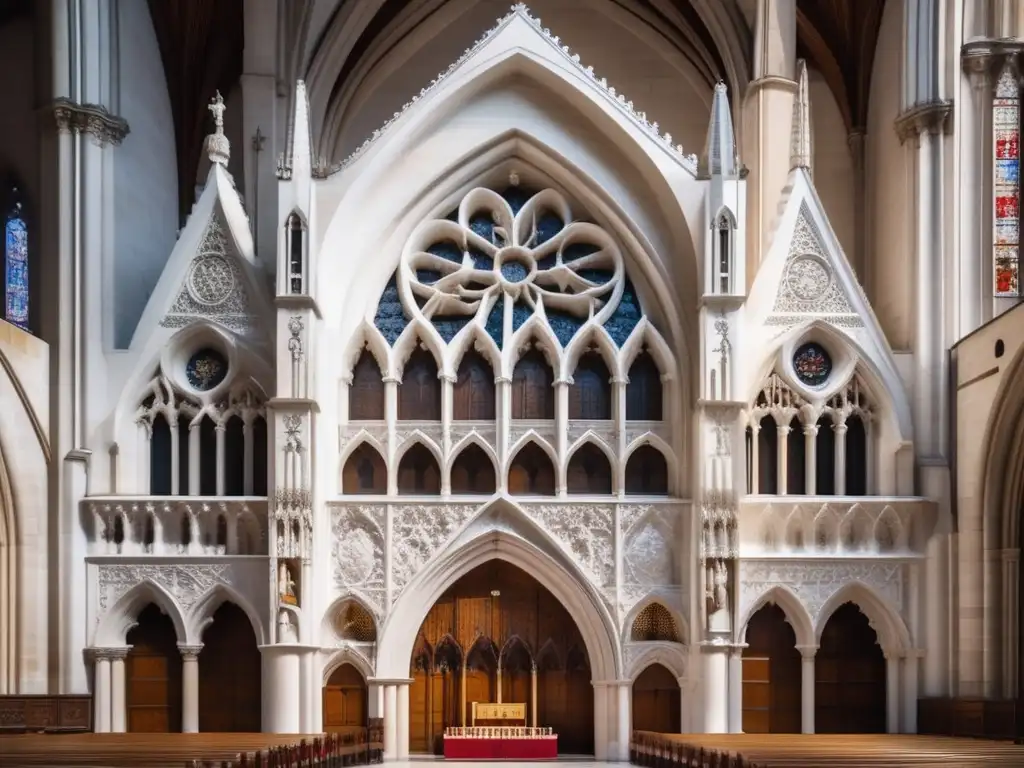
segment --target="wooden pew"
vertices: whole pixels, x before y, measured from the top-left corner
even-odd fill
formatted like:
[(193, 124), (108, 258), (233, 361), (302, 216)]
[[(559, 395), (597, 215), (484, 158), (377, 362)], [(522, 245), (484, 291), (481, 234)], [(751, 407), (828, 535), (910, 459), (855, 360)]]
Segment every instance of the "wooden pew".
[(637, 732), (631, 741), (631, 759), (634, 763), (655, 768), (670, 768), (681, 765), (690, 768), (905, 768), (937, 768), (949, 766), (980, 768), (987, 766), (1024, 766), (1024, 747), (1004, 743), (940, 737), (893, 735), (794, 735), (788, 734), (680, 735)]

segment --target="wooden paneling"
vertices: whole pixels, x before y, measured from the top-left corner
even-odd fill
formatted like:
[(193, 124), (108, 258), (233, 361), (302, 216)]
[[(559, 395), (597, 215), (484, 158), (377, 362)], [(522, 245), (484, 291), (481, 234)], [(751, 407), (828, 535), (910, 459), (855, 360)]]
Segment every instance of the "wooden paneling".
[(353, 371), (349, 395), (349, 408), (350, 420), (385, 420), (385, 392), (382, 374), (376, 360), (370, 352), (364, 349)]
[(502, 700), (529, 705), (530, 669), (535, 658), (538, 668), (538, 725), (553, 727), (559, 734), (559, 748), (566, 753), (590, 753), (593, 749), (593, 696), (589, 663), (581, 636), (564, 606), (531, 576), (507, 563), (494, 561), (472, 570), (440, 598), (425, 618), (414, 647), (411, 676), (414, 681), (410, 695), (411, 749), (415, 752), (440, 752), (444, 727), (461, 724), (460, 698), (462, 667), (466, 665), (466, 695), (465, 723), (469, 724), (471, 701), (497, 701), (497, 658), (503, 660)]
[(886, 733), (886, 662), (877, 641), (877, 635), (864, 614), (851, 602), (838, 607), (826, 623), (815, 659), (815, 732), (820, 733)]
[(1010, 699), (949, 698), (927, 698), (918, 700), (918, 732), (924, 734), (1007, 740), (1019, 739), (1024, 720), (1021, 716), (1020, 701)]
[(602, 356), (594, 351), (581, 356), (573, 375), (573, 382), (568, 391), (568, 407), (570, 419), (590, 420), (608, 420), (612, 419), (610, 374)]
[(681, 699), (680, 688), (677, 681), (670, 671), (660, 664), (653, 664), (642, 672), (633, 683), (632, 692), (632, 729), (665, 733), (674, 733), (680, 731)]
[(417, 348), (410, 357), (405, 366), (401, 383), (398, 388), (398, 420), (417, 420), (438, 421), (441, 417), (441, 388), (436, 361), (429, 351)]
[(234, 732), (259, 732), (261, 728), (261, 685), (262, 669), (261, 656), (249, 619), (242, 609), (227, 601), (214, 614), (212, 622), (203, 633), (203, 648), (199, 657), (199, 728), (201, 732), (229, 733)]
[(767, 604), (751, 617), (746, 632), (747, 647), (743, 653), (743, 731), (747, 733), (799, 733), (801, 729), (801, 657), (795, 646), (795, 635), (780, 607)]
[(496, 393), (494, 380), (495, 374), (487, 360), (471, 348), (464, 356), (458, 369), (456, 382), (453, 387), (453, 420), (494, 420), (496, 415)]
[(0, 700), (0, 733), (28, 733), (86, 732), (92, 729), (92, 697), (87, 695), (1, 695)]
[(571, 456), (567, 470), (567, 490), (569, 494), (610, 494), (612, 490), (612, 473), (610, 463), (603, 451), (592, 443), (584, 443)]
[(399, 464), (398, 473), (398, 494), (423, 495), (438, 495), (440, 491), (440, 469), (434, 456), (423, 444), (416, 444), (406, 451)]
[(479, 445), (471, 443), (464, 448), (459, 454), (452, 465), (450, 482), (452, 494), (490, 494), (495, 492), (496, 486), (496, 478), (494, 466), (490, 458)]
[(352, 665), (342, 664), (331, 676), (327, 684), (323, 689), (323, 726), (326, 733), (355, 726), (364, 727), (367, 722), (367, 686), (361, 674)]
[(666, 460), (662, 452), (650, 445), (643, 445), (634, 450), (628, 459), (625, 474), (625, 489), (627, 494), (658, 495), (668, 495), (668, 470)]
[(634, 361), (629, 370), (626, 388), (626, 419), (630, 421), (659, 421), (663, 419), (663, 398), (661, 372), (650, 354), (645, 350)]
[(555, 474), (554, 467), (547, 453), (537, 443), (527, 442), (516, 454), (510, 466), (507, 485), (510, 493), (516, 495), (538, 495), (551, 496), (555, 494)]
[(150, 604), (139, 613), (137, 625), (127, 634), (126, 644), (131, 646), (126, 662), (127, 728), (129, 732), (176, 732), (181, 730), (182, 663), (173, 622), (155, 605)]
[(514, 368), (511, 390), (511, 415), (513, 419), (554, 419), (555, 409), (554, 374), (540, 350), (532, 349), (522, 356)]
[(379, 453), (370, 444), (364, 443), (353, 451), (346, 461), (342, 474), (342, 490), (344, 494), (367, 494), (382, 495), (387, 493), (387, 472), (385, 462)]

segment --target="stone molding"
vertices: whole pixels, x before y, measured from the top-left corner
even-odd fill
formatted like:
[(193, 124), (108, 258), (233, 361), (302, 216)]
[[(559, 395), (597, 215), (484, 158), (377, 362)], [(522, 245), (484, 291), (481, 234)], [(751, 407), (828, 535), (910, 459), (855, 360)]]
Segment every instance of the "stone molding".
[(952, 127), (953, 102), (948, 100), (939, 100), (917, 105), (906, 110), (898, 116), (894, 122), (894, 127), (902, 145), (909, 139), (918, 137), (923, 134), (951, 134)]
[(125, 647), (94, 647), (89, 650), (90, 654), (94, 660), (103, 659), (125, 659), (131, 649), (130, 645)]
[(104, 106), (96, 104), (79, 104), (65, 97), (56, 98), (51, 106), (58, 130), (60, 133), (75, 132), (91, 135), (101, 147), (108, 144), (120, 145), (131, 130), (125, 118), (113, 114)]
[(179, 643), (177, 647), (182, 657), (183, 661), (187, 661), (193, 659), (197, 659), (204, 646), (202, 645), (188, 645)]

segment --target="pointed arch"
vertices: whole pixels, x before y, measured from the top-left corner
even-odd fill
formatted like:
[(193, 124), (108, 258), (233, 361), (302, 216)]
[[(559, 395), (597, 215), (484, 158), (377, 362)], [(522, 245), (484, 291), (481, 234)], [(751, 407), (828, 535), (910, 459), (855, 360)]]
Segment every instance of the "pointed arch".
[(547, 444), (534, 439), (529, 432), (509, 452), (510, 457), (508, 466), (506, 486), (511, 494), (553, 496), (557, 492), (559, 474), (557, 470), (558, 463), (555, 454)]
[(132, 587), (113, 604), (101, 617), (92, 646), (99, 647), (117, 647), (126, 645), (126, 636), (131, 629), (136, 626), (139, 614), (150, 604), (156, 605), (162, 613), (169, 617), (174, 627), (178, 643), (190, 645), (193, 634), (189, 632), (188, 625), (175, 599), (162, 587), (149, 578)]
[(368, 351), (376, 362), (382, 378), (390, 373), (390, 348), (378, 328), (369, 320), (364, 319), (357, 327), (350, 338), (342, 355), (343, 362), (340, 372), (342, 378), (350, 378), (364, 351)]
[(630, 460), (635, 452), (645, 446), (649, 446), (662, 454), (667, 464), (667, 486), (671, 494), (679, 485), (679, 469), (680, 463), (676, 456), (675, 452), (667, 442), (654, 432), (645, 432), (635, 438), (627, 445), (622, 462), (623, 474), (622, 487), (625, 487), (625, 474), (628, 470)]
[(798, 645), (812, 646), (817, 644), (818, 635), (810, 614), (797, 595), (784, 585), (775, 585), (757, 597), (742, 613), (736, 636), (736, 642), (740, 643), (744, 642), (748, 625), (753, 615), (764, 606), (768, 604), (775, 604), (785, 613), (787, 621), (793, 628)]
[(565, 475), (566, 479), (564, 484), (569, 494), (599, 494), (614, 493), (617, 488), (617, 458), (610, 448), (592, 434), (591, 437), (578, 441), (569, 452), (566, 461)]
[(364, 347), (356, 363), (353, 367), (349, 378), (348, 407), (348, 420), (353, 421), (384, 421), (386, 417), (386, 387), (378, 364), (372, 352)]
[(200, 598), (190, 612), (187, 626), (189, 643), (197, 645), (201, 643), (202, 634), (212, 621), (215, 613), (225, 603), (233, 603), (245, 613), (250, 623), (257, 645), (262, 645), (267, 642), (262, 620), (248, 600), (231, 585), (222, 582), (215, 585)]
[(413, 441), (403, 447), (400, 458), (396, 456), (395, 463), (397, 467), (396, 477), (398, 495), (439, 495), (441, 491), (441, 464), (439, 453), (418, 441)]
[(604, 327), (593, 322), (587, 322), (574, 336), (561, 357), (561, 365), (559, 371), (559, 378), (563, 380), (569, 380), (574, 377), (578, 365), (582, 356), (591, 351), (597, 351), (607, 367), (611, 379), (619, 379), (623, 376), (616, 347), (607, 331)]
[(362, 598), (352, 593), (347, 593), (333, 600), (324, 613), (320, 622), (321, 634), (326, 637), (334, 637), (340, 640), (354, 642), (375, 642), (379, 634), (374, 612)]
[(392, 465), (396, 470), (405, 454), (416, 445), (420, 444), (426, 448), (433, 456), (437, 462), (439, 467), (443, 465), (443, 458), (441, 447), (428, 435), (420, 429), (416, 429), (403, 438), (395, 450), (392, 459)]
[(475, 350), (490, 364), (493, 376), (497, 377), (502, 370), (501, 352), (494, 340), (483, 327), (476, 323), (469, 323), (466, 328), (459, 332), (448, 346), (448, 352), (449, 362), (453, 375), (457, 375), (464, 356), (471, 350)]
[(389, 357), (389, 375), (402, 382), (407, 363), (417, 350), (426, 350), (433, 358), (439, 374), (446, 372), (443, 341), (434, 327), (423, 322), (418, 318), (412, 318), (391, 349)]
[(661, 642), (684, 643), (687, 637), (686, 624), (679, 612), (671, 609), (657, 595), (650, 595), (635, 606), (628, 612), (623, 622), (624, 632), (624, 642)]
[(388, 484), (388, 474), (385, 460), (381, 451), (376, 448), (375, 441), (366, 439), (359, 441), (354, 441), (343, 456), (341, 480), (341, 494), (359, 494), (382, 495), (387, 494)]
[[(382, 636), (378, 654), (378, 678), (397, 677), (408, 674), (408, 665), (416, 635), (416, 630), (439, 597), (461, 577), (483, 563), (495, 559), (503, 560), (533, 575), (562, 603), (580, 631), (595, 680), (619, 679), (618, 650), (619, 646), (613, 621), (606, 605), (578, 568), (555, 545), (547, 552), (517, 536), (492, 531), (476, 537), (436, 558), (407, 586), (389, 614)], [(532, 523), (539, 537), (550, 542), (550, 536)], [(513, 502), (504, 499), (500, 502), (519, 509)], [(530, 519), (520, 511), (523, 520)]]
[(452, 451), (453, 458), (448, 469), (449, 476), (448, 485), (451, 495), (468, 494), (492, 494), (497, 490), (498, 480), (498, 466), (496, 457), (491, 449), (474, 432), (460, 442), (461, 447), (458, 452)]
[(502, 375), (507, 378), (513, 378), (515, 369), (522, 358), (531, 350), (538, 350), (551, 370), (553, 379), (557, 377), (560, 370), (561, 347), (551, 328), (546, 321), (538, 312), (534, 312), (528, 320), (513, 333), (510, 343), (504, 345)]
[(821, 607), (814, 630), (814, 644), (819, 645), (822, 633), (829, 619), (836, 610), (845, 603), (854, 603), (868, 619), (878, 635), (879, 644), (886, 655), (896, 654), (901, 656), (914, 647), (907, 626), (895, 608), (871, 587), (860, 581), (854, 581), (846, 584), (830, 596)]
[(671, 379), (677, 366), (674, 356), (667, 342), (649, 318), (645, 315), (640, 320), (629, 336), (619, 352), (619, 369), (627, 375), (629, 370), (638, 356), (646, 349), (657, 364), (662, 377)]
[(365, 682), (374, 676), (372, 664), (365, 656), (353, 648), (346, 647), (332, 651), (327, 657), (322, 666), (321, 677), (321, 686), (326, 686), (335, 672), (346, 664), (352, 667), (358, 672)]
[(450, 448), (449, 460), (446, 466), (446, 472), (450, 472), (456, 460), (463, 450), (472, 445), (479, 447), (488, 457), (492, 463), (497, 478), (501, 472), (500, 461), (494, 449), (482, 436), (478, 431), (474, 430), (463, 437)]
[(489, 357), (477, 351), (478, 345), (472, 349), (466, 350), (455, 366), (456, 374), (452, 389), (452, 421), (493, 421), (497, 416), (497, 394), (495, 378), (494, 358), (500, 363), (500, 356), (495, 345), (493, 356)]
[(625, 460), (623, 471), (623, 487), (626, 494), (655, 495), (668, 495), (670, 486), (670, 476), (669, 464), (665, 453), (653, 445), (648, 440), (632, 449)]

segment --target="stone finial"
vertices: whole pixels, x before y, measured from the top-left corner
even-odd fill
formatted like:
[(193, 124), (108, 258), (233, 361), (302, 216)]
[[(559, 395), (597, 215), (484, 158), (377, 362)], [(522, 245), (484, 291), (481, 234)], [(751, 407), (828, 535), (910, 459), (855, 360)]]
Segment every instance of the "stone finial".
[(730, 177), (738, 176), (739, 167), (727, 88), (724, 82), (720, 81), (715, 87), (706, 144), (698, 166), (699, 175), (705, 177), (716, 175)]
[(804, 168), (810, 174), (812, 170), (812, 140), (810, 120), (808, 75), (806, 61), (801, 59), (797, 62), (798, 72), (798, 80), (793, 113), (791, 133), (791, 150), (790, 169)]
[(226, 109), (222, 95), (218, 91), (207, 107), (213, 116), (215, 132), (206, 136), (206, 149), (211, 162), (222, 165), (226, 167), (230, 158), (230, 143), (224, 133), (224, 127), (223, 116)]

